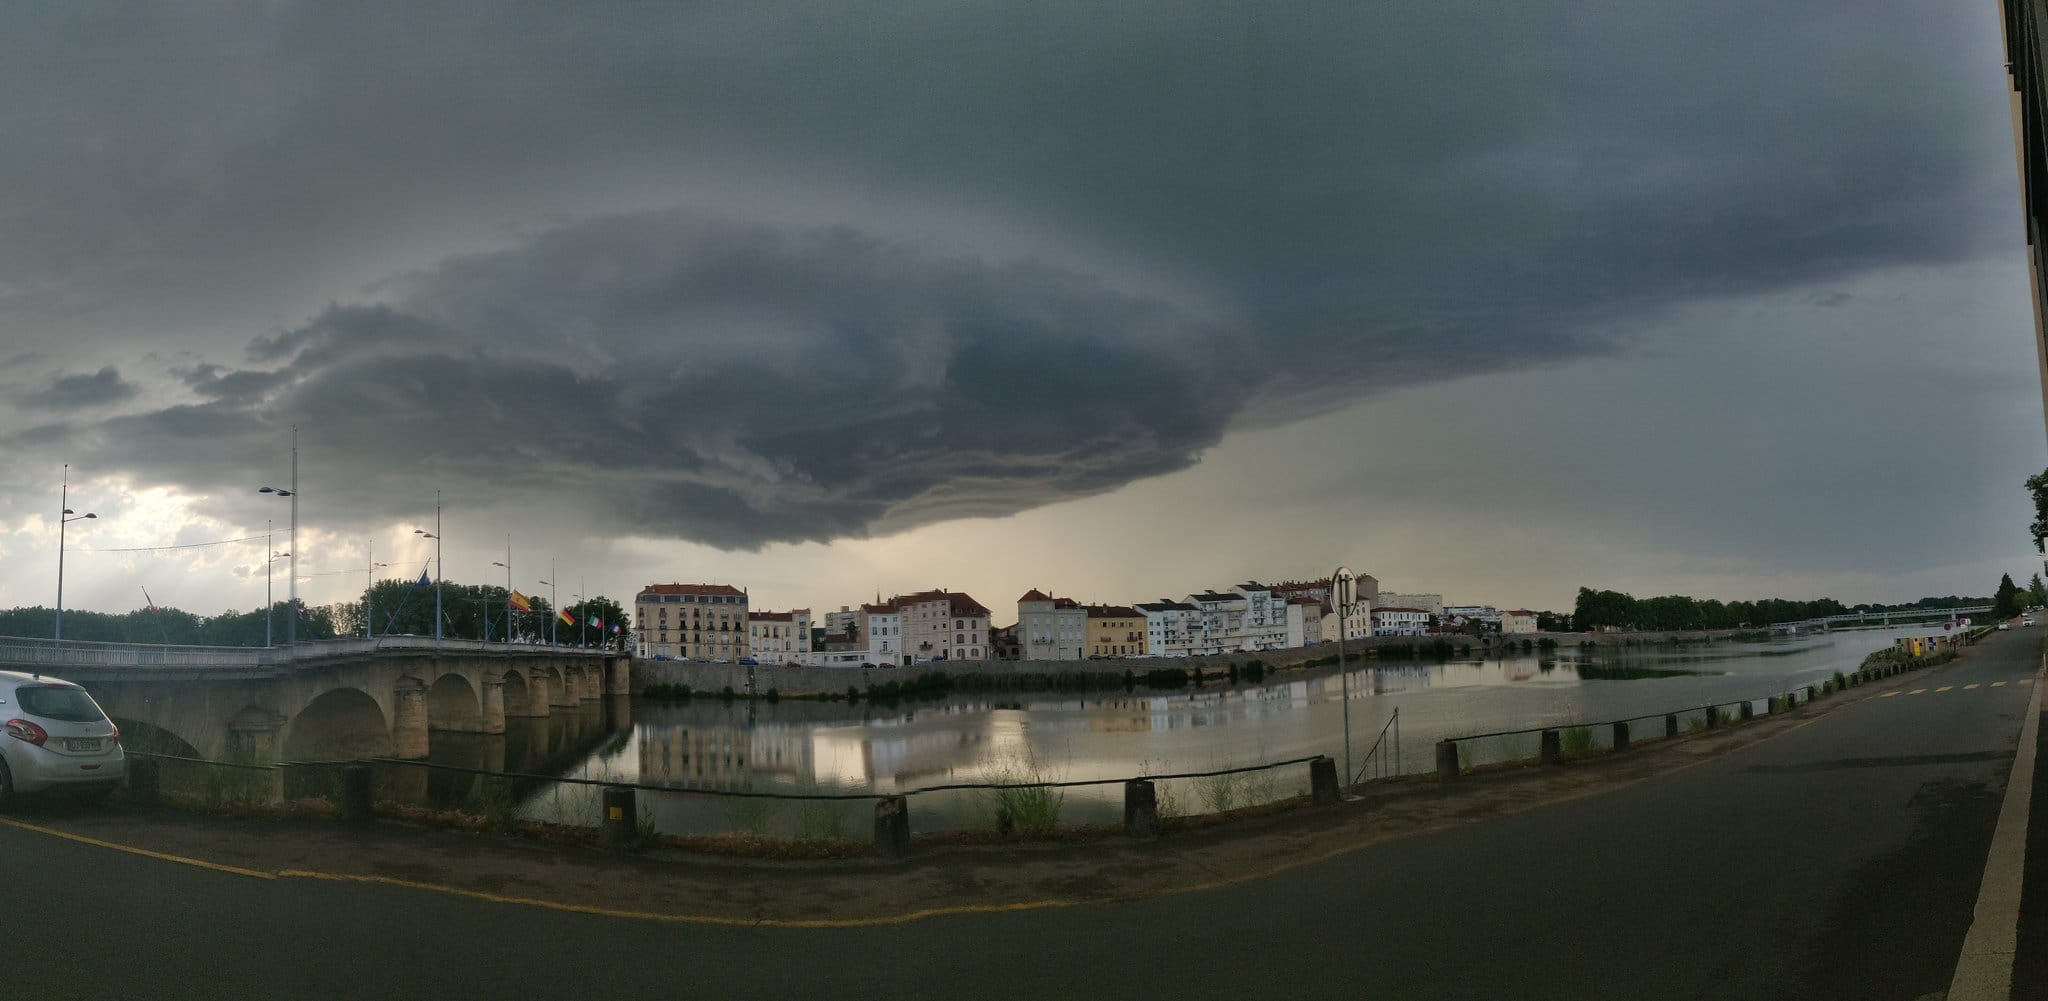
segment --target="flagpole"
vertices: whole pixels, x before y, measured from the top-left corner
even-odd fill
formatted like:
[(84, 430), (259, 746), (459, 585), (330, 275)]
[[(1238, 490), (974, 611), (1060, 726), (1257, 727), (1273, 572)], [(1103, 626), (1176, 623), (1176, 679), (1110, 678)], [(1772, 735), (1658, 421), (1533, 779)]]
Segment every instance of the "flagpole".
[(589, 598), (587, 587), (587, 578), (579, 576), (579, 596), (581, 600), (581, 613), (579, 643), (580, 647), (587, 648), (588, 644)]
[(550, 576), (549, 580), (551, 591), (550, 603), (551, 610), (554, 614), (550, 624), (550, 646), (552, 650), (557, 645), (558, 625), (560, 618), (560, 610), (557, 602), (558, 596), (558, 586), (554, 583), (556, 576), (556, 560), (551, 557), (550, 566)]

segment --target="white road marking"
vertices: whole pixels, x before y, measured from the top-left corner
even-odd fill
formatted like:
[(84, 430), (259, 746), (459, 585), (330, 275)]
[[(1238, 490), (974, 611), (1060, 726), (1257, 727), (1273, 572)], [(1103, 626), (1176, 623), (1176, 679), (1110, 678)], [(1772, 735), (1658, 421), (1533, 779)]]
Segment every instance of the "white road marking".
[(1995, 688), (2004, 686), (2007, 683), (2004, 681), (1992, 682), (1991, 687)]
[(1901, 692), (1894, 690), (1896, 691), (1889, 691), (1884, 693), (1879, 696), (1881, 698), (1887, 698), (1896, 696), (1902, 694)]
[(1924, 688), (1918, 688), (1905, 694), (1916, 695), (1925, 693), (1928, 690)]
[(1953, 689), (1954, 686), (1942, 686), (1934, 690), (1939, 693), (1947, 692)]
[[(1991, 843), (1971, 923), (1946, 997), (1951, 1001), (2002, 1001), (2010, 997), (2020, 903), (2020, 891), (2026, 858), (2027, 831), (2043, 690), (2037, 688), (2020, 732), (2015, 757)], [(2044, 656), (2043, 670), (2048, 670), (2048, 656)]]
[(1971, 683), (1963, 686), (1964, 690), (1970, 690), (1978, 688), (1979, 684), (1975, 683)]

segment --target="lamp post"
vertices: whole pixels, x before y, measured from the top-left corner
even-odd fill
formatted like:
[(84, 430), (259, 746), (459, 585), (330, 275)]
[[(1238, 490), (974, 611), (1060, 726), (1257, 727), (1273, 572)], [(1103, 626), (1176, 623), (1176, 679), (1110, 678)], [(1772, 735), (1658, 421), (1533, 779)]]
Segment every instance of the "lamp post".
[(441, 492), (436, 490), (436, 507), (435, 530), (430, 533), (422, 529), (415, 529), (413, 534), (435, 541), (436, 549), (434, 574), (435, 599), (434, 636), (438, 647), (443, 637), (441, 540), (442, 516)]
[(560, 617), (560, 611), (557, 602), (558, 590), (552, 579), (556, 574), (555, 560), (551, 559), (550, 564), (550, 580), (539, 580), (539, 584), (550, 587), (550, 648), (557, 646), (558, 628)]
[(290, 499), (290, 524), (288, 540), (289, 574), (288, 590), (292, 613), (288, 620), (288, 648), (295, 652), (296, 621), (298, 614), (296, 594), (297, 573), (296, 568), (296, 529), (298, 517), (298, 452), (296, 444), (296, 426), (292, 430), (291, 471), (290, 489), (267, 486), (260, 487), (257, 492)]
[(273, 627), (274, 601), (272, 587), (272, 568), (277, 559), (290, 557), (290, 553), (280, 553), (269, 549), (271, 530), (267, 521), (266, 530), (266, 648), (273, 646)]
[(63, 466), (62, 482), (60, 488), (60, 538), (55, 619), (53, 634), (55, 642), (60, 643), (62, 639), (63, 589), (65, 538), (65, 526), (74, 521), (97, 518), (96, 513), (75, 514), (68, 506), (68, 463)]
[(389, 563), (378, 563), (374, 561), (374, 537), (367, 541), (365, 607), (365, 639), (373, 638), (373, 594), (375, 569), (388, 567)]
[(511, 539), (508, 532), (506, 561), (500, 562), (494, 561), (491, 565), (506, 568), (507, 592), (505, 598), (505, 641), (509, 648), (512, 642), (512, 619), (513, 607), (512, 598), (513, 590), (512, 586), (511, 547)]
[(1345, 777), (1344, 783), (1347, 787), (1353, 780), (1351, 751), (1352, 747), (1349, 714), (1349, 689), (1345, 642), (1349, 619), (1355, 609), (1355, 576), (1347, 567), (1339, 566), (1332, 575), (1330, 590), (1331, 603), (1338, 616), (1339, 624), (1338, 651), (1343, 707)]

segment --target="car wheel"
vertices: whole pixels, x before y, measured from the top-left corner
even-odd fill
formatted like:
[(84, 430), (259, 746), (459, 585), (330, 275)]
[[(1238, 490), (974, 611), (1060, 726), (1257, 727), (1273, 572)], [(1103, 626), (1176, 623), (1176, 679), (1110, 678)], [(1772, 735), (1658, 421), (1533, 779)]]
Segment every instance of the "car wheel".
[(11, 775), (4, 760), (0, 758), (0, 813), (10, 812), (15, 799), (15, 793)]

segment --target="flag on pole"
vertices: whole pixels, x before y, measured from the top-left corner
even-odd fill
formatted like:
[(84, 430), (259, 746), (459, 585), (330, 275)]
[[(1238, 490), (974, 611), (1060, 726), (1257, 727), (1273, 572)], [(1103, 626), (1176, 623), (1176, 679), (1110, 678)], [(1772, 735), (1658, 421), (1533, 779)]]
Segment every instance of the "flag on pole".
[(588, 624), (602, 630), (605, 624), (599, 615), (595, 613), (590, 613), (587, 618)]
[(611, 632), (616, 635), (620, 632), (620, 625), (615, 624), (611, 626)]
[(418, 580), (415, 582), (415, 586), (424, 587), (432, 585), (426, 568), (423, 566), (422, 572)]
[(521, 611), (531, 611), (531, 602), (529, 598), (516, 590), (512, 590), (508, 602), (515, 608)]
[(576, 619), (570, 612), (565, 609), (557, 610), (557, 616), (562, 623), (573, 626), (576, 624)]

